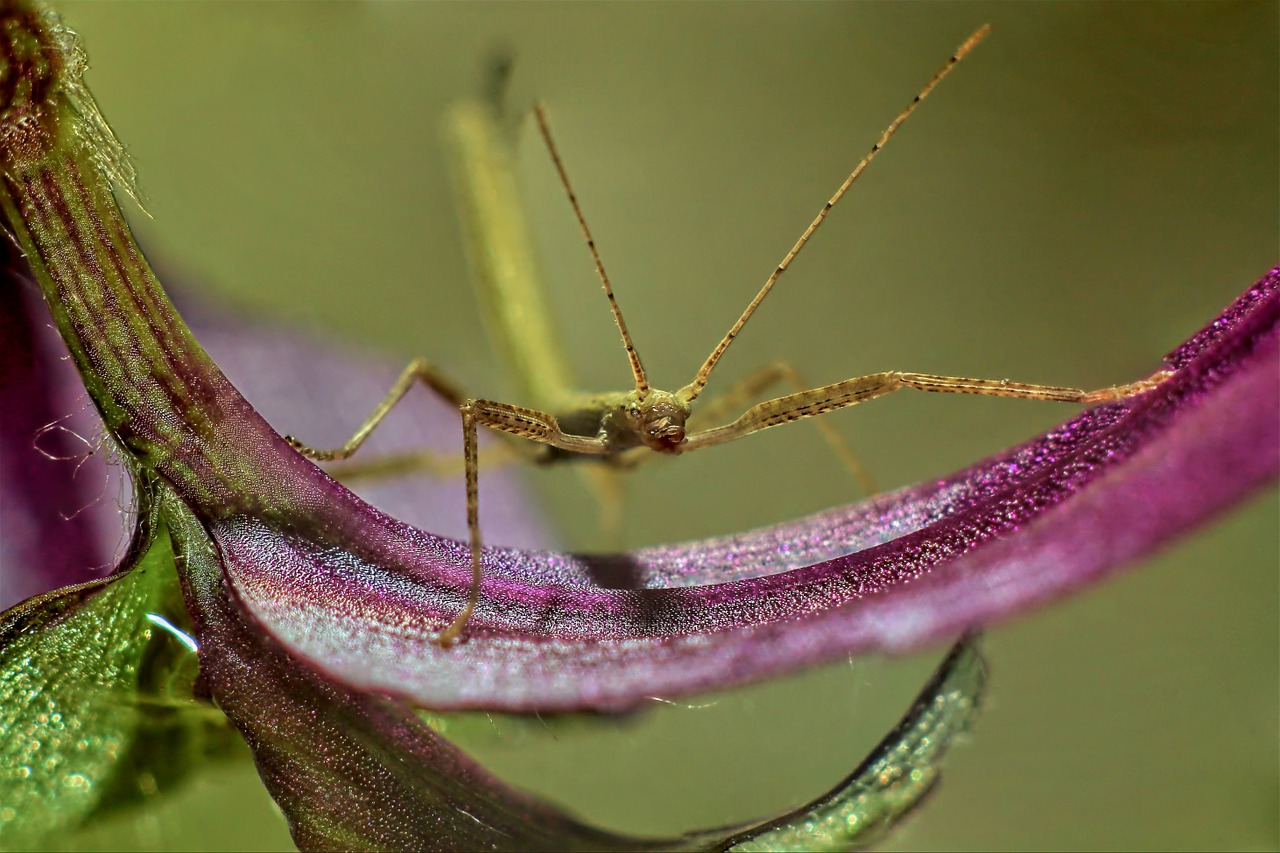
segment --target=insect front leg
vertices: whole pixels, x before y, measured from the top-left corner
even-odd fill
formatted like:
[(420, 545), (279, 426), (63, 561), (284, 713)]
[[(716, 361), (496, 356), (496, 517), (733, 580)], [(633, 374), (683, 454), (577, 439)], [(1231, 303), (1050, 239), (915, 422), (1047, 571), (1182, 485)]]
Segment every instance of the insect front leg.
[(867, 375), (781, 397), (753, 406), (734, 422), (691, 435), (684, 448), (686, 452), (723, 443), (775, 426), (845, 408), (905, 388), (932, 392), (970, 394), (1091, 404), (1122, 399), (1150, 390), (1173, 374), (1165, 369), (1137, 382), (1090, 391), (1061, 387), (916, 373), (890, 372)]
[[(757, 369), (745, 377), (724, 393), (711, 399), (698, 410), (693, 418), (694, 424), (718, 422), (762, 395), (770, 388), (783, 381), (791, 384), (797, 392), (803, 392), (811, 388), (790, 363), (776, 362)], [(873, 478), (840, 433), (826, 420), (813, 421), (829, 445), (867, 495), (875, 494), (878, 490)]]
[(434, 639), (437, 644), (446, 648), (457, 642), (478, 603), (482, 576), (482, 539), (479, 521), (477, 427), (484, 426), (504, 434), (526, 439), (570, 452), (601, 456), (607, 455), (608, 447), (601, 439), (565, 434), (553, 416), (536, 410), (485, 400), (466, 400), (460, 406), (463, 427), (467, 514), (472, 575), (467, 601), (459, 615)]

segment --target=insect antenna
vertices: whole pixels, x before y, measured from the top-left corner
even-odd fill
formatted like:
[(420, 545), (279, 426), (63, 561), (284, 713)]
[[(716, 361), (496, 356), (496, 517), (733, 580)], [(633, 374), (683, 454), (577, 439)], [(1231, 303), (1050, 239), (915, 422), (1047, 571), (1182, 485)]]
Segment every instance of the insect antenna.
[(874, 157), (912, 113), (923, 99), (945, 78), (959, 61), (984, 39), (990, 31), (990, 25), (984, 25), (972, 34), (956, 51), (882, 134), (870, 151), (854, 169), (824, 206), (769, 277), (742, 314), (708, 357), (691, 383), (678, 392), (687, 403), (701, 394), (714, 367), (776, 282), (825, 219), (830, 211), (865, 170)]
[(594, 261), (595, 267), (626, 350), (633, 374), (638, 395), (641, 400), (649, 394), (650, 387), (643, 367), (626, 325), (598, 251), (551, 134), (543, 106), (538, 103), (534, 111), (538, 126), (575, 214)]

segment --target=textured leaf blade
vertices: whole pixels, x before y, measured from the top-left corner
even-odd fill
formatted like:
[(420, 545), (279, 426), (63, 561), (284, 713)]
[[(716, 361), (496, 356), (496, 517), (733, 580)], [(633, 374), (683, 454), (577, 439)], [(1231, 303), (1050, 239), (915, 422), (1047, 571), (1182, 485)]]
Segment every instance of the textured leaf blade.
[(530, 710), (631, 707), (650, 695), (672, 696), (744, 681), (857, 652), (906, 649), (990, 623), (1076, 589), (1131, 561), (1273, 479), (1280, 467), (1280, 335), (1280, 271), (1273, 271), (1170, 358), (1178, 375), (1143, 396), (1091, 409), (1043, 436), (957, 474), (863, 504), (741, 535), (602, 558), (497, 549), (488, 551), (482, 601), (461, 647), (445, 651), (431, 638), (462, 606), (469, 577), (464, 545), (399, 524), (332, 486), (325, 517), (295, 516), (289, 529), (247, 514), (218, 519), (210, 526), (244, 606), (281, 642), (337, 679), (362, 688), (398, 693), (428, 707), (482, 707)]
[(354, 691), (325, 678), (258, 630), (227, 593), (214, 553), (206, 549), (202, 524), (174, 499), (165, 506), (185, 568), (184, 578), (202, 646), (201, 661), (210, 690), (252, 747), (262, 778), (288, 819), (294, 839), (302, 849), (691, 850), (829, 848), (859, 844), (867, 832), (884, 830), (922, 798), (935, 780), (941, 755), (975, 715), (984, 682), (982, 661), (968, 641), (957, 647), (896, 729), (854, 775), (821, 799), (751, 829), (729, 827), (665, 839), (633, 838), (591, 828), (547, 804), (502, 784), (448, 743), (405, 706), (387, 697)]
[(7, 848), (42, 845), (49, 837), (71, 831), (98, 811), (135, 805), (178, 781), (210, 753), (226, 750), (228, 729), (221, 717), (190, 702), (190, 685), (195, 673), (193, 653), (158, 625), (155, 616), (172, 612), (175, 579), (172, 555), (163, 536), (130, 571), (32, 599), (0, 616), (0, 731), (7, 733), (0, 741), (0, 834)]

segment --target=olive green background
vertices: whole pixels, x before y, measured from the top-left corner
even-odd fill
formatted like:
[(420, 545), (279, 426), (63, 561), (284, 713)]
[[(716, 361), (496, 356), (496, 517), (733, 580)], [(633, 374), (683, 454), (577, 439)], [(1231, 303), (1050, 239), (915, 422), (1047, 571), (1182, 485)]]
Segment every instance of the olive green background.
[[(666, 388), (683, 385), (824, 200), (902, 106), (974, 27), (990, 21), (995, 32), (930, 98), (823, 228), (721, 365), (715, 388), (763, 362), (786, 357), (816, 384), (893, 368), (1092, 387), (1135, 379), (1276, 261), (1279, 220), (1277, 4), (846, 4), (595, 5), (64, 3), (57, 6), (91, 52), (90, 86), (137, 164), (152, 219), (130, 212), (153, 257), (243, 310), (397, 354), (430, 356), (481, 396), (504, 398), (503, 368), (492, 359), (470, 291), (438, 136), (443, 107), (478, 90), (481, 62), (501, 44), (515, 51), (514, 103), (543, 99), (651, 378)], [(943, 791), (888, 847), (892, 849), (1275, 848), (1279, 842), (1277, 762), (1280, 690), (1277, 500), (1274, 488), (1114, 581), (990, 632), (993, 697), (970, 743), (953, 754)], [(493, 734), (463, 738), (486, 765), (610, 828), (661, 833), (761, 815), (820, 792), (847, 772), (905, 705), (941, 650), (905, 660), (834, 666), (596, 729), (493, 723)], [(857, 492), (811, 427), (800, 425), (635, 473), (629, 484), (628, 544), (677, 540), (763, 525), (857, 498)], [(941, 475), (1058, 422), (1072, 411), (1049, 404), (906, 394), (832, 417), (887, 487)], [(567, 351), (589, 389), (626, 387), (628, 373), (585, 249), (547, 159), (526, 129), (522, 173)], [(283, 824), (247, 763), (217, 770), (151, 812), (93, 828), (79, 846), (215, 848), (288, 846)], [(567, 545), (597, 545), (594, 499), (561, 471), (529, 475)]]

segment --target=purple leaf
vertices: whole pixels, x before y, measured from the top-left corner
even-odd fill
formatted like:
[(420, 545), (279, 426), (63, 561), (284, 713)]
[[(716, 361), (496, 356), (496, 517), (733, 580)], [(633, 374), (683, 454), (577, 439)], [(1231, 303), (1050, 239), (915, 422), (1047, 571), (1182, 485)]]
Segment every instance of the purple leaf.
[(202, 674), (219, 703), (249, 743), (264, 781), (289, 819), (295, 842), (303, 849), (421, 849), (426, 845), (447, 849), (634, 849), (642, 845), (574, 822), (548, 805), (507, 788), (426, 726), (410, 709), (385, 697), (349, 690), (302, 666), (244, 617), (224, 589), (220, 568), (204, 547), (198, 522), (189, 517), (174, 530), (177, 549), (189, 563), (183, 581), (202, 648)]
[(262, 778), (287, 817), (295, 842), (303, 849), (698, 850), (753, 849), (845, 849), (867, 843), (924, 800), (939, 778), (939, 759), (976, 716), (985, 681), (985, 665), (970, 637), (959, 641), (900, 722), (852, 774), (825, 795), (769, 821), (700, 831), (666, 839), (621, 836), (584, 825), (548, 804), (504, 785), (434, 732), (405, 705), (387, 697), (344, 687), (300, 663), (246, 616), (226, 590), (220, 566), (197, 519), (175, 501), (166, 509), (177, 557), (184, 563), (183, 582), (201, 645), (201, 672), (212, 694), (249, 743)]
[(119, 503), (123, 488), (99, 443), (102, 426), (84, 392), (84, 386), (66, 355), (66, 348), (51, 325), (39, 293), (12, 246), (6, 242), (3, 259), (4, 285), (0, 289), (0, 444), (0, 568), (0, 610), (53, 588), (85, 582), (108, 574), (127, 535)]
[(1080, 587), (1159, 545), (1275, 477), (1280, 460), (1277, 340), (1280, 271), (1272, 271), (1167, 360), (1177, 375), (1146, 395), (1088, 410), (1056, 430), (944, 480), (915, 487), (856, 506), (741, 535), (602, 559), (501, 549), (486, 552), (483, 598), (461, 647), (442, 651), (430, 639), (460, 608), (468, 584), (464, 546), (423, 532), (370, 509), (340, 487), (296, 468), (297, 476), (328, 492), (323, 515), (294, 515), (287, 530), (251, 513), (228, 514), (210, 523), (232, 585), (247, 610), (290, 650), (352, 687), (394, 693), (429, 707), (483, 707), (515, 710), (626, 709), (653, 695), (675, 695), (725, 686), (858, 652), (906, 649), (991, 622)]

